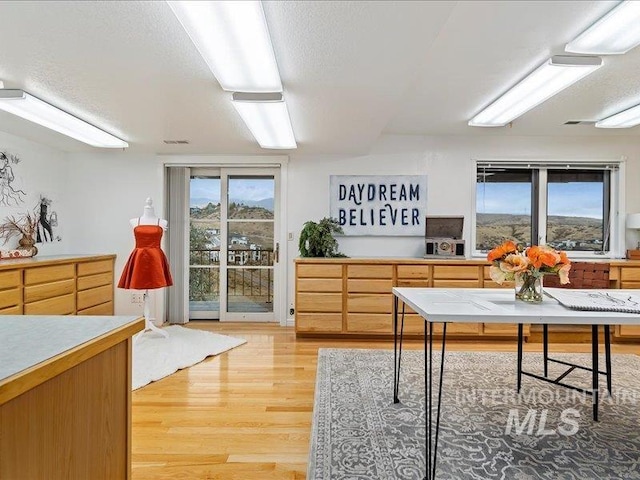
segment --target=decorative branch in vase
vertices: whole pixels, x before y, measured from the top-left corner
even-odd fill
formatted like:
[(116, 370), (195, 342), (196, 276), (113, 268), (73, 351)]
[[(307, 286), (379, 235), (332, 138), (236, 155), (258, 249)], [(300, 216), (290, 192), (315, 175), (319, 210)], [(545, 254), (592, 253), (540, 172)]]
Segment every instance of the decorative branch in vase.
[(18, 245), (20, 249), (31, 249), (34, 256), (37, 252), (35, 245), (35, 238), (38, 222), (38, 217), (28, 212), (27, 212), (19, 217), (11, 216), (6, 217), (0, 225), (0, 238), (3, 238), (5, 244), (14, 237), (18, 237)]
[(514, 281), (516, 299), (532, 303), (542, 303), (542, 276), (552, 274), (558, 274), (561, 284), (568, 284), (571, 263), (565, 252), (556, 250), (546, 245), (534, 245), (524, 248), (509, 240), (487, 253), (487, 260), (493, 263), (490, 269), (490, 278), (498, 284), (508, 281)]

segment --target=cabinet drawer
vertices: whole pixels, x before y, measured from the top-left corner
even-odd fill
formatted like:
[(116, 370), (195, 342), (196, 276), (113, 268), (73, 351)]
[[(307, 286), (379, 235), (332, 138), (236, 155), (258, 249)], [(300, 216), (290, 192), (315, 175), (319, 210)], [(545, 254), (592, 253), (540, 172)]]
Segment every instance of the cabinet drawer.
[(621, 282), (621, 288), (624, 289), (640, 289), (640, 281), (625, 281)]
[(359, 314), (356, 313), (347, 315), (347, 331), (353, 333), (380, 333), (389, 334), (393, 332), (393, 325), (392, 316), (388, 314)]
[(433, 275), (434, 279), (473, 279), (478, 280), (479, 268), (476, 266), (457, 266), (435, 265), (433, 268)]
[(624, 282), (625, 281), (640, 281), (640, 268), (623, 267), (620, 271), (620, 280)]
[[(517, 324), (501, 324), (494, 323), (490, 324), (483, 324), (483, 331), (484, 335), (502, 335), (517, 336), (518, 330)], [(529, 335), (529, 325), (523, 325), (523, 331), (524, 335)]]
[(107, 302), (102, 304), (87, 308), (82, 310), (78, 310), (77, 315), (113, 315), (113, 302)]
[(24, 302), (27, 303), (34, 302), (46, 299), (73, 293), (74, 291), (74, 280), (72, 279), (30, 286), (24, 288)]
[(299, 292), (342, 292), (342, 278), (297, 278), (297, 288)]
[(402, 287), (422, 287), (424, 288), (429, 287), (429, 280), (427, 279), (420, 280), (406, 279), (398, 279), (397, 284), (397, 286)]
[(619, 328), (619, 335), (622, 336), (636, 337), (640, 337), (640, 325), (620, 325)]
[(24, 315), (62, 315), (73, 314), (75, 311), (75, 296), (72, 294), (54, 297), (49, 299), (31, 303), (25, 303), (24, 308)]
[(4, 309), (9, 307), (18, 306), (22, 303), (22, 293), (21, 288), (12, 288), (14, 289), (0, 291), (0, 309)]
[[(474, 323), (460, 323), (456, 322), (447, 324), (447, 337), (450, 335), (478, 335), (481, 331), (482, 324)], [(425, 321), (420, 315), (414, 313), (412, 314), (405, 314), (405, 318), (404, 333), (409, 334), (417, 334), (424, 335)], [(434, 335), (442, 335), (443, 331), (443, 323), (433, 323), (433, 331)]]
[(296, 332), (315, 332), (320, 333), (325, 332), (329, 332), (333, 333), (342, 331), (342, 313), (324, 314), (299, 314), (296, 315)]
[(22, 313), (22, 306), (20, 305), (16, 305), (9, 307), (0, 309), (0, 315), (21, 315)]
[(0, 272), (0, 289), (6, 289), (15, 287), (20, 286), (21, 282), (21, 270), (15, 270), (13, 271), (8, 271)]
[(397, 275), (398, 279), (428, 279), (430, 275), (429, 271), (430, 267), (426, 265), (397, 265)]
[(296, 308), (300, 313), (317, 312), (342, 312), (342, 293), (308, 293), (300, 292), (296, 298)]
[(347, 300), (347, 309), (349, 313), (357, 312), (360, 313), (391, 313), (393, 306), (393, 296), (390, 294), (349, 294)]
[(514, 290), (515, 286), (514, 282), (504, 282), (501, 284), (499, 284), (491, 280), (485, 280), (483, 284), (484, 288), (510, 288)]
[(325, 278), (337, 278), (342, 277), (342, 265), (338, 265), (298, 264), (297, 267), (297, 276), (300, 277)]
[(113, 284), (113, 277), (112, 272), (107, 272), (103, 273), (82, 277), (78, 277), (77, 282), (77, 286), (78, 290), (85, 290), (105, 285), (109, 285), (109, 286)]
[(378, 280), (380, 279), (371, 280), (349, 279), (348, 282), (348, 292), (379, 293), (390, 293), (392, 289), (393, 284), (391, 279), (386, 280)]
[(480, 286), (478, 280), (434, 280), (433, 285), (434, 287), (445, 288), (477, 288)]
[(77, 272), (78, 276), (94, 275), (94, 274), (106, 272), (111, 272), (113, 269), (113, 260), (100, 260), (102, 261), (84, 262), (78, 263), (77, 268)]
[(393, 269), (392, 265), (349, 265), (347, 269), (348, 278), (370, 278), (393, 279)]
[(77, 309), (81, 310), (113, 300), (112, 295), (113, 295), (112, 286), (108, 285), (78, 292), (77, 295)]
[(67, 264), (65, 265), (58, 265), (25, 269), (24, 280), (25, 285), (30, 285), (40, 283), (47, 283), (61, 280), (74, 278), (75, 272), (74, 264)]

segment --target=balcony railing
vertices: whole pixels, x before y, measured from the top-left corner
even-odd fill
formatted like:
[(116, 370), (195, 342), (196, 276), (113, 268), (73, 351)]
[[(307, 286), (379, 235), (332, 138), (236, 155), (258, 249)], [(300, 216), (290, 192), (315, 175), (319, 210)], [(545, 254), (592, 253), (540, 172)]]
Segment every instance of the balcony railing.
[[(227, 269), (227, 291), (229, 303), (233, 303), (231, 298), (245, 297), (248, 302), (268, 304), (273, 303), (273, 268), (251, 268), (255, 267), (273, 267), (274, 255), (273, 249), (262, 249), (230, 248), (228, 252)], [(218, 301), (220, 294), (220, 274), (219, 269), (220, 249), (200, 249), (190, 250), (190, 301)]]

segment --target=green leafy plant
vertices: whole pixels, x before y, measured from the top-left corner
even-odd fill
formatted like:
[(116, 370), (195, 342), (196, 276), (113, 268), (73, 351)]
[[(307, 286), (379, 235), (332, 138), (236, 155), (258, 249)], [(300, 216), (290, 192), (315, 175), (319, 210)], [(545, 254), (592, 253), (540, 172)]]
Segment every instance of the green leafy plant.
[(347, 257), (338, 251), (338, 243), (334, 236), (336, 234), (343, 234), (343, 230), (336, 219), (325, 217), (318, 222), (310, 221), (305, 222), (300, 234), (299, 245), (299, 249), (301, 257)]

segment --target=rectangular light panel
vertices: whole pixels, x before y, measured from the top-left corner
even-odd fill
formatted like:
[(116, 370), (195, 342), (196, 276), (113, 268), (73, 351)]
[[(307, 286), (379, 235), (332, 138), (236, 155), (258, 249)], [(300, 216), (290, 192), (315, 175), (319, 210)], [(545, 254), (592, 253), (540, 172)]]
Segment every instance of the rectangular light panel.
[(128, 148), (128, 143), (78, 118), (19, 89), (0, 89), (0, 109), (63, 134), (80, 141), (96, 147), (107, 148)]
[(223, 89), (227, 91), (256, 92), (281, 92), (283, 89), (261, 1), (167, 1), (169, 5)]
[(297, 147), (286, 104), (281, 94), (270, 94), (262, 100), (252, 98), (250, 94), (237, 93), (233, 94), (233, 105), (261, 147), (268, 149), (293, 149)]
[(602, 64), (602, 60), (598, 57), (588, 57), (554, 56), (545, 62), (530, 74), (470, 120), (467, 124), (471, 126), (494, 127), (504, 126), (528, 111), (599, 68)]

